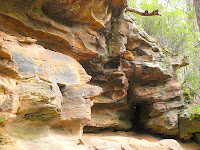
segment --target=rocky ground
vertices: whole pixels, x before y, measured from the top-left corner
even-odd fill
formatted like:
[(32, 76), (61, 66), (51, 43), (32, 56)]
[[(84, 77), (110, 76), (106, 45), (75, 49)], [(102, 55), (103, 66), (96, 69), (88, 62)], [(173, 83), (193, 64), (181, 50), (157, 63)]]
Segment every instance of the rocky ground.
[(74, 137), (65, 137), (67, 135), (56, 132), (49, 133), (40, 137), (31, 137), (31, 136), (23, 138), (14, 138), (15, 143), (9, 143), (8, 145), (0, 147), (4, 150), (34, 150), (38, 149), (47, 150), (56, 150), (54, 149), (63, 150), (133, 150), (131, 149), (138, 150), (193, 150), (199, 150), (200, 148), (195, 142), (191, 141), (184, 142), (178, 141), (171, 139), (162, 139), (162, 137), (148, 134), (146, 133), (139, 133), (119, 131), (117, 132), (104, 131), (97, 134), (88, 133), (84, 133), (82, 139), (78, 139)]

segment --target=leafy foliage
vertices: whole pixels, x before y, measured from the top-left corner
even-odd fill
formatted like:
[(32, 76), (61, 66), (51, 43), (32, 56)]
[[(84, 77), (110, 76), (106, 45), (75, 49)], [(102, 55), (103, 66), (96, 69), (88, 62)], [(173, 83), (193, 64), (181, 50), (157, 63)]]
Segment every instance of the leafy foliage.
[(200, 105), (199, 105), (195, 107), (191, 110), (194, 111), (199, 112), (200, 114)]
[(138, 1), (134, 0), (128, 0), (128, 6), (143, 10), (147, 10), (152, 11), (159, 8), (159, 11), (162, 16), (158, 16), (144, 17), (129, 12), (128, 15), (134, 19), (136, 24), (142, 27), (148, 34), (157, 39), (161, 46), (161, 47), (170, 49), (171, 53), (176, 53), (181, 54), (184, 56), (188, 56), (190, 60), (190, 65), (179, 69), (177, 72), (179, 77), (179, 81), (183, 84), (182, 85), (185, 89), (194, 91), (196, 94), (200, 93), (200, 44), (198, 39), (199, 35), (198, 29), (196, 21), (195, 12), (192, 0), (187, 0), (187, 4), (185, 0), (142, 0)]
[(191, 110), (195, 113), (194, 114), (190, 116), (190, 120), (194, 120), (195, 118), (200, 117), (200, 105), (199, 105), (195, 107)]

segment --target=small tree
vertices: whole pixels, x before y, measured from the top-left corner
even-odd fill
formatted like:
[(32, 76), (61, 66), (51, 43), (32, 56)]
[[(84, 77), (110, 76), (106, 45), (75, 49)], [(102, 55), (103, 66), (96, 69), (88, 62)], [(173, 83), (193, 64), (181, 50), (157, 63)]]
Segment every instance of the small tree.
[(199, 29), (200, 32), (200, 1), (198, 0), (194, 0), (194, 4), (195, 8), (196, 16)]

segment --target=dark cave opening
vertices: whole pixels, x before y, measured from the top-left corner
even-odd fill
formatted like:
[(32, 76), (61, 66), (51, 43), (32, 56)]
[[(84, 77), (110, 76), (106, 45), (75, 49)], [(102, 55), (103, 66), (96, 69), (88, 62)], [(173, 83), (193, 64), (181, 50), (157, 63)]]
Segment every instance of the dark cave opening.
[(142, 106), (140, 104), (136, 104), (132, 106), (134, 110), (135, 110), (131, 120), (132, 122), (132, 131), (137, 132), (141, 132), (143, 128), (142, 129), (141, 120), (141, 110)]

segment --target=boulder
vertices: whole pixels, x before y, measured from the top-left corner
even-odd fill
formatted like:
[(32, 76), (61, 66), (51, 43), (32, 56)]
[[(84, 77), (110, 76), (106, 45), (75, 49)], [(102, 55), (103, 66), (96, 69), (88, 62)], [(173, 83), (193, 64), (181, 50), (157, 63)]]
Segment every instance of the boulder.
[[(193, 137), (193, 134), (196, 134), (197, 136), (198, 137), (198, 133), (200, 130), (200, 117), (198, 114), (197, 116), (194, 114), (198, 112), (192, 110), (190, 105), (184, 109), (181, 113), (179, 117), (179, 133), (180, 131), (179, 135), (181, 139), (188, 140)], [(197, 139), (198, 142), (198, 138)]]
[(182, 93), (181, 88), (181, 86), (179, 82), (178, 81), (170, 80), (165, 83), (157, 83), (159, 84), (141, 86), (141, 85), (136, 86), (132, 86), (132, 90), (131, 92), (133, 93), (132, 97), (133, 99), (142, 100), (148, 101), (148, 100), (152, 102), (161, 101), (168, 101), (172, 99), (174, 99), (180, 97)]
[[(168, 111), (162, 115), (156, 116), (158, 117), (147, 118), (143, 117), (145, 116), (144, 114), (142, 118), (141, 119), (141, 123), (142, 123), (144, 127), (148, 132), (161, 134), (164, 135), (177, 135), (179, 133), (178, 118), (178, 109), (176, 109), (174, 110)], [(144, 109), (143, 111), (145, 111)]]
[(93, 108), (92, 106), (92, 111), (91, 120), (87, 122), (86, 126), (84, 129), (85, 132), (98, 132), (99, 130), (106, 129), (113, 130), (111, 131), (120, 130), (129, 131), (132, 127), (132, 122), (131, 122), (133, 111), (127, 105), (117, 104), (94, 104)]

